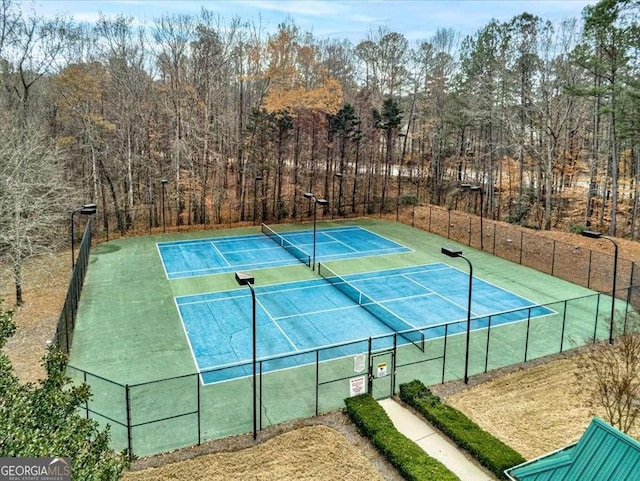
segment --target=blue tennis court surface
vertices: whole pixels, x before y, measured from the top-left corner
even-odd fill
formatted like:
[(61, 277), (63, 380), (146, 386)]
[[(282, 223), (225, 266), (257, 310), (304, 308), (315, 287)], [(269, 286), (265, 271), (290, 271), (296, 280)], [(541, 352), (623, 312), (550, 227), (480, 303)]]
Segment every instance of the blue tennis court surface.
[[(157, 246), (168, 278), (173, 279), (230, 272), (247, 269), (254, 269), (292, 265), (300, 262), (299, 257), (305, 254), (309, 259), (313, 249), (313, 230), (282, 232), (278, 233), (293, 249), (282, 246), (268, 236), (263, 234), (158, 243)], [(334, 260), (408, 252), (412, 250), (359, 226), (349, 226), (336, 228), (318, 229), (316, 233), (316, 260), (320, 262)]]
[[(428, 337), (444, 336), (444, 327), (426, 330), (425, 328), (450, 322), (463, 321), (449, 326), (449, 333), (462, 332), (466, 327), (468, 286), (468, 274), (445, 264), (426, 265), (342, 276), (329, 282), (324, 279), (255, 287), (257, 307), (257, 358), (300, 352), (300, 355), (264, 362), (263, 371), (280, 369), (315, 362), (315, 352), (304, 353), (320, 347), (360, 340), (364, 341), (328, 350), (331, 359), (367, 351), (366, 338), (391, 334), (395, 331), (409, 331), (397, 339), (399, 343), (416, 342), (416, 334)], [(202, 373), (203, 383), (209, 383), (249, 375), (251, 371), (252, 347), (252, 303), (249, 288), (222, 292), (179, 297), (175, 301), (199, 371), (226, 366), (226, 369)], [(474, 276), (472, 307), (472, 329), (486, 329), (489, 315), (493, 326), (553, 314), (551, 310)], [(391, 346), (392, 337), (377, 340), (374, 350)], [(337, 283), (347, 283), (351, 292), (346, 293)]]

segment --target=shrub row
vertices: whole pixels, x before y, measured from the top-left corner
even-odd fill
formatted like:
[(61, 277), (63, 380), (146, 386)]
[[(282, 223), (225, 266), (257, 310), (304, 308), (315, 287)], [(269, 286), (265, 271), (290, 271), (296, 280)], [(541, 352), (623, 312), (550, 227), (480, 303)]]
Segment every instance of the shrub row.
[(402, 401), (413, 407), (454, 442), (473, 456), (484, 466), (501, 479), (507, 479), (504, 470), (525, 462), (524, 458), (517, 452), (492, 435), (483, 430), (460, 411), (441, 402), (440, 398), (432, 393), (422, 382), (416, 380), (400, 386), (400, 397)]
[(367, 437), (376, 448), (396, 469), (405, 479), (412, 481), (450, 481), (459, 480), (459, 478), (438, 461), (425, 453), (419, 446), (402, 434), (398, 432), (382, 407), (369, 393), (354, 397), (345, 399), (347, 413), (362, 435)]

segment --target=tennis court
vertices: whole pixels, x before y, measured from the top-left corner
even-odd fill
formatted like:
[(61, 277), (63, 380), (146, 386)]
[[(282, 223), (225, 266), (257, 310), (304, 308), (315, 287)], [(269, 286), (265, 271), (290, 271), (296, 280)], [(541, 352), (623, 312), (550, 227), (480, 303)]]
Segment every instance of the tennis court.
[[(463, 261), (443, 258), (441, 247), (452, 242), (402, 224), (369, 218), (350, 222), (323, 222), (317, 226), (318, 269), (309, 269), (275, 237), (276, 241), (253, 227), (123, 238), (96, 246), (92, 252), (75, 326), (69, 372), (75, 381), (89, 383), (92, 393), (86, 415), (112, 427), (112, 445), (119, 449), (130, 448), (138, 456), (162, 452), (216, 438), (249, 432), (252, 428), (252, 302), (249, 287), (239, 287), (232, 271), (253, 270), (257, 300), (257, 379), (260, 428), (341, 408), (353, 381), (363, 378), (366, 389), (378, 398), (397, 392), (397, 385), (417, 378), (429, 385), (463, 378), (466, 358), (470, 375), (555, 353), (608, 336), (609, 297), (462, 245), (474, 265), (471, 336), (465, 336), (469, 274)], [(190, 272), (171, 279), (159, 253), (160, 245), (185, 245), (212, 242), (230, 252), (255, 250), (255, 241), (242, 246), (248, 238), (260, 239), (266, 249), (251, 262), (245, 259), (234, 266), (224, 264), (213, 276)], [(314, 237), (309, 224), (277, 226), (290, 241)], [(266, 269), (278, 251), (284, 265)], [(366, 236), (355, 242), (340, 238), (348, 232)], [(625, 314), (626, 304), (616, 303), (620, 317)], [(367, 238), (381, 248), (363, 248)]]
[[(355, 341), (367, 336), (380, 337), (373, 348), (382, 349), (391, 347), (389, 333), (400, 332), (398, 343), (405, 344), (411, 342), (418, 348), (424, 348), (424, 328), (459, 321), (449, 327), (449, 335), (466, 330), (468, 283), (468, 274), (442, 263), (427, 265), (339, 276), (322, 264), (319, 269), (323, 279), (255, 287), (256, 303), (257, 358), (264, 358), (314, 350), (318, 348)], [(252, 353), (252, 299), (248, 289), (176, 297), (176, 302), (198, 371), (225, 368), (202, 373), (202, 380), (205, 384), (248, 375)], [(530, 318), (551, 315), (554, 311), (476, 277), (471, 311), (474, 319), (471, 326), (475, 330), (487, 328), (487, 316), (492, 316), (492, 326), (524, 320), (529, 314), (525, 308), (532, 307)], [(315, 354), (310, 351), (308, 356), (298, 355), (264, 362), (264, 371), (271, 371), (315, 362)], [(334, 358), (356, 354), (361, 349), (356, 343), (330, 351)], [(441, 333), (436, 329), (429, 329), (429, 338), (444, 335), (444, 326)]]
[[(314, 230), (301, 230), (278, 233), (263, 224), (262, 234), (158, 243), (157, 247), (168, 279), (173, 279), (223, 273), (249, 269), (258, 269), (291, 265), (301, 262), (307, 265), (311, 265), (314, 242)], [(364, 228), (356, 226), (318, 229), (315, 236), (316, 255), (315, 259), (320, 262), (344, 259), (410, 252), (411, 249)]]

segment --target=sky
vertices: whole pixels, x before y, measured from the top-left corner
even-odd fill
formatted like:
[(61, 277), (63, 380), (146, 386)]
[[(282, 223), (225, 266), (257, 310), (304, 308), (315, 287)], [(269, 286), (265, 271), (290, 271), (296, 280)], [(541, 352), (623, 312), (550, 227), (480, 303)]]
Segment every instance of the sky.
[(589, 4), (596, 4), (595, 0), (354, 0), (174, 0), (16, 0), (23, 10), (35, 10), (39, 15), (50, 16), (57, 14), (67, 14), (77, 21), (95, 22), (101, 14), (114, 17), (119, 14), (135, 18), (137, 23), (151, 25), (154, 19), (163, 15), (182, 14), (198, 15), (202, 8), (218, 13), (225, 20), (231, 20), (234, 16), (261, 23), (268, 33), (274, 32), (278, 25), (289, 18), (303, 31), (311, 31), (316, 39), (346, 39), (355, 44), (367, 38), (368, 34), (381, 26), (402, 34), (410, 41), (427, 40), (440, 28), (451, 28), (462, 35), (473, 34), (493, 20), (506, 21), (525, 11), (554, 22), (571, 17), (579, 18), (584, 7)]

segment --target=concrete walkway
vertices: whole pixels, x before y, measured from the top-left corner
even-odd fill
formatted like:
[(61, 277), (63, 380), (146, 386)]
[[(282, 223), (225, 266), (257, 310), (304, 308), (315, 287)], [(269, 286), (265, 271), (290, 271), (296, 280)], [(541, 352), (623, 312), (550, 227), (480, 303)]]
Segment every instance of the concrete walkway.
[(465, 454), (450, 441), (424, 420), (391, 398), (378, 401), (382, 406), (394, 424), (396, 429), (413, 441), (432, 457), (440, 461), (463, 481), (495, 481), (496, 478), (473, 461), (467, 458)]

